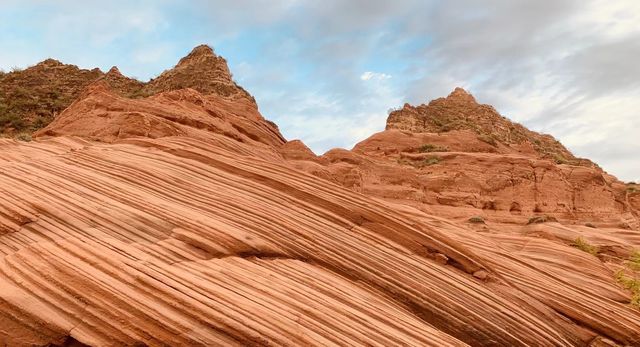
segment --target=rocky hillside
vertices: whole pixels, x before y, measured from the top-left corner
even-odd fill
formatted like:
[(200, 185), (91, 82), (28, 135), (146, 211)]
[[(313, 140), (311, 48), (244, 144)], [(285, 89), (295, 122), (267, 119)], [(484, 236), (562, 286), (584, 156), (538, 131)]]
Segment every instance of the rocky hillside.
[(495, 147), (502, 145), (514, 148), (520, 151), (532, 148), (542, 157), (552, 159), (559, 163), (565, 163), (580, 164), (589, 166), (593, 165), (590, 161), (578, 159), (558, 141), (550, 135), (536, 133), (500, 115), (492, 106), (477, 103), (474, 97), (461, 88), (456, 88), (450, 95), (445, 98), (436, 99), (427, 104), (420, 105), (415, 107), (405, 103), (403, 108), (391, 112), (385, 129), (393, 129), (406, 130), (417, 133), (444, 133), (456, 130), (469, 130), (475, 133), (478, 139)]
[[(640, 234), (637, 215), (640, 193), (636, 185), (626, 185), (596, 167), (570, 161), (560, 163), (534, 144), (541, 136), (525, 129), (510, 130), (507, 119), (493, 127), (480, 119), (496, 116), (460, 90), (440, 102), (448, 124), (464, 118), (467, 124), (444, 131), (415, 112), (391, 114), (386, 131), (375, 134), (351, 150), (334, 149), (318, 157), (300, 141), (286, 141), (274, 125), (263, 118), (253, 99), (233, 83), (211, 51), (200, 47), (176, 66), (139, 90), (136, 99), (122, 94), (141, 86), (113, 70), (79, 92), (78, 98), (28, 143), (0, 138), (0, 294), (0, 346), (112, 346), (117, 345), (182, 346), (640, 346)], [(199, 69), (201, 60), (216, 70), (207, 72), (211, 82), (186, 76), (194, 88), (180, 88), (172, 81)], [(495, 143), (479, 138), (489, 130), (497, 138)], [(565, 148), (551, 142), (543, 148), (557, 152)], [(157, 89), (149, 97), (142, 97), (150, 86)]]
[(104, 74), (99, 69), (85, 70), (73, 65), (66, 65), (52, 59), (48, 59), (36, 65), (23, 70), (18, 70), (0, 75), (0, 133), (8, 133), (27, 132), (44, 127), (51, 122), (53, 118), (73, 102), (84, 88)]
[(73, 65), (67, 65), (52, 59), (48, 59), (36, 65), (23, 70), (18, 70), (0, 75), (0, 134), (11, 135), (18, 133), (30, 133), (46, 126), (63, 110), (76, 100), (84, 89), (94, 82), (101, 81), (109, 86), (112, 91), (121, 96), (129, 98), (141, 98), (167, 91), (192, 88), (206, 95), (214, 94), (226, 97), (244, 97), (253, 101), (253, 97), (233, 81), (225, 59), (216, 55), (210, 47), (203, 45), (195, 48), (173, 68), (165, 71), (157, 77), (145, 83), (122, 75), (116, 66), (105, 73), (98, 69), (86, 70)]
[(491, 106), (478, 104), (470, 94), (459, 88), (448, 96), (417, 107), (407, 105), (402, 109), (390, 114), (385, 131), (374, 135), (355, 146), (352, 151), (332, 150), (320, 157), (308, 159), (324, 166), (323, 174), (348, 187), (370, 195), (417, 204), (454, 217), (466, 214), (491, 215), (501, 220), (522, 221), (536, 214), (543, 214), (573, 222), (596, 223), (615, 227), (636, 228), (640, 226), (639, 214), (634, 202), (635, 191), (587, 160), (575, 158), (566, 148), (552, 137), (531, 131), (499, 115)]

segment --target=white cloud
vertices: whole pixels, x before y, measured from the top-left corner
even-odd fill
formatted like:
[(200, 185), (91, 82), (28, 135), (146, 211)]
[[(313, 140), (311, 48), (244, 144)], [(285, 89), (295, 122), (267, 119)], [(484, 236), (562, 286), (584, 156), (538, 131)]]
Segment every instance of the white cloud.
[(384, 73), (380, 73), (368, 71), (363, 73), (360, 77), (360, 79), (364, 81), (375, 80), (382, 80), (391, 78), (392, 76)]
[[(593, 159), (607, 170), (629, 181), (640, 176), (637, 157), (640, 144), (633, 129), (640, 129), (639, 105), (640, 85), (640, 25), (640, 3), (635, 1), (579, 0), (527, 1), (485, 0), (399, 0), (392, 2), (381, 0), (324, 1), (300, 0), (268, 1), (232, 0), (179, 2), (175, 0), (90, 2), (78, 7), (77, 1), (5, 0), (0, 13), (0, 30), (26, 34), (22, 37), (0, 36), (0, 66), (6, 70), (13, 65), (26, 66), (50, 56), (88, 68), (96, 66), (106, 69), (117, 63), (123, 72), (147, 78), (171, 66), (194, 44), (211, 43), (225, 55), (238, 79), (257, 99), (263, 113), (277, 122), (287, 137), (299, 137), (319, 153), (336, 146), (347, 147), (385, 126), (386, 110), (410, 102), (416, 105), (447, 94), (457, 85), (471, 91), (479, 101), (492, 104), (501, 112), (528, 127), (553, 134), (578, 155)], [(9, 9), (33, 7), (30, 19), (7, 15)]]

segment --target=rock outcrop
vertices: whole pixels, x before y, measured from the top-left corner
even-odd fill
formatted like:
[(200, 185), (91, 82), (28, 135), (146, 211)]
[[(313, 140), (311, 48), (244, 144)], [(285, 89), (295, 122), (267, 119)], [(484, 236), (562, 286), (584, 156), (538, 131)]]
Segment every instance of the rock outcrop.
[(285, 142), (278, 129), (262, 117), (252, 100), (245, 98), (227, 98), (214, 94), (204, 95), (193, 89), (185, 89), (162, 93), (143, 99), (132, 99), (120, 96), (111, 90), (108, 84), (100, 81), (88, 87), (79, 100), (75, 102), (48, 126), (35, 134), (35, 137), (73, 135), (103, 142), (113, 142), (117, 140), (138, 136), (153, 138), (173, 136), (184, 136), (203, 139), (209, 138), (211, 133), (223, 134), (241, 142), (278, 146)]
[[(355, 146), (352, 151), (333, 150), (312, 161), (323, 164), (337, 182), (344, 182), (347, 187), (354, 187), (366, 194), (428, 208), (450, 217), (474, 214), (486, 214), (505, 221), (521, 222), (537, 214), (549, 215), (571, 222), (597, 222), (614, 228), (627, 223), (637, 229), (640, 225), (638, 210), (624, 184), (587, 160), (577, 158), (549, 135), (540, 135), (502, 117), (491, 106), (478, 104), (470, 94), (459, 88), (448, 96), (417, 107), (405, 105), (403, 109), (390, 113), (387, 124), (387, 130), (373, 135)], [(568, 159), (558, 160), (558, 155)]]
[(156, 78), (152, 79), (145, 87), (144, 89), (147, 94), (155, 94), (161, 92), (177, 90), (187, 88), (192, 88), (204, 94), (214, 94), (225, 97), (241, 97), (248, 98), (253, 101), (253, 97), (241, 87), (234, 82), (230, 71), (224, 58), (216, 55), (211, 47), (202, 45), (195, 48), (173, 68), (164, 72)]
[(476, 134), (478, 139), (499, 148), (528, 153), (535, 152), (542, 157), (552, 159), (558, 162), (578, 164), (593, 166), (590, 161), (577, 158), (559, 142), (551, 136), (530, 131), (521, 125), (513, 122), (502, 116), (491, 106), (477, 103), (474, 97), (462, 88), (456, 88), (447, 98), (440, 98), (416, 107), (406, 104), (401, 109), (391, 112), (388, 119), (386, 129), (395, 129), (404, 130), (414, 133), (446, 133), (455, 130), (469, 130)]
[(79, 97), (83, 90), (92, 84), (99, 82), (107, 85), (111, 91), (120, 96), (128, 98), (142, 98), (165, 92), (190, 88), (198, 91), (204, 95), (216, 95), (228, 98), (246, 98), (255, 104), (254, 98), (233, 80), (225, 59), (216, 55), (210, 47), (202, 45), (195, 48), (173, 68), (165, 71), (156, 78), (146, 83), (122, 75), (117, 67), (113, 67), (106, 73), (96, 69), (89, 70), (81, 69), (74, 65), (67, 65), (53, 59), (48, 59), (24, 70), (18, 70), (0, 75), (0, 134), (14, 134), (20, 132), (30, 133), (44, 128), (63, 110)]
[[(233, 84), (225, 64), (208, 49), (199, 47), (175, 67), (139, 90), (152, 89), (152, 97), (128, 98), (121, 91), (141, 87), (113, 70), (91, 85), (30, 143), (0, 138), (0, 305), (0, 345), (19, 346), (48, 345), (251, 346), (255, 345), (480, 346), (557, 346), (640, 345), (640, 309), (632, 304), (639, 294), (629, 285), (639, 273), (638, 193), (635, 185), (625, 185), (598, 168), (563, 152), (570, 162), (560, 164), (535, 145), (536, 133), (500, 127), (486, 128), (495, 114), (458, 89), (435, 110), (407, 107), (390, 117), (388, 129), (358, 144), (353, 150), (335, 149), (318, 157), (300, 141), (285, 141), (277, 128), (261, 116), (252, 97)], [(451, 115), (446, 124), (465, 118), (467, 123), (442, 132), (421, 115)], [(210, 81), (184, 77), (205, 65), (215, 69)], [(469, 128), (476, 111), (487, 117), (487, 124)], [(496, 144), (478, 138), (489, 130), (496, 135)], [(553, 151), (567, 150), (558, 143)]]
[(20, 132), (27, 132), (44, 127), (56, 116), (76, 99), (84, 89), (103, 74), (99, 69), (87, 70), (81, 69), (74, 65), (67, 65), (53, 59), (48, 59), (38, 64), (23, 70), (16, 69), (8, 73), (0, 74), (0, 134), (14, 134)]

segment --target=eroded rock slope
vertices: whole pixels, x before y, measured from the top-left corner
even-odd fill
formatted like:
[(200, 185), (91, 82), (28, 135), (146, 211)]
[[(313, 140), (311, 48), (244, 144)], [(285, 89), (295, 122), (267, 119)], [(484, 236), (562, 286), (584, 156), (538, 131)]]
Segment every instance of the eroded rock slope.
[[(286, 142), (276, 127), (261, 116), (252, 97), (228, 82), (224, 68), (219, 69), (208, 89), (170, 87), (145, 99), (125, 98), (104, 81), (97, 81), (30, 143), (0, 140), (0, 344), (15, 346), (50, 345), (167, 345), (210, 346), (214, 345), (539, 346), (640, 345), (640, 310), (630, 304), (634, 294), (615, 280), (635, 276), (633, 250), (639, 246), (636, 194), (593, 165), (555, 164), (533, 146), (529, 152), (498, 139), (496, 146), (477, 139), (479, 134), (464, 128), (435, 134), (428, 129), (389, 129), (348, 150), (333, 150), (319, 158), (300, 141)], [(195, 71), (193, 61), (213, 62), (207, 50), (199, 48), (179, 64)], [(527, 223), (529, 216), (555, 215), (561, 222)], [(571, 245), (579, 238), (598, 249), (589, 253)], [(478, 214), (482, 221), (468, 222), (469, 217)], [(504, 174), (508, 184), (492, 178)], [(589, 219), (597, 228), (582, 225)], [(629, 228), (617, 227), (624, 220)]]

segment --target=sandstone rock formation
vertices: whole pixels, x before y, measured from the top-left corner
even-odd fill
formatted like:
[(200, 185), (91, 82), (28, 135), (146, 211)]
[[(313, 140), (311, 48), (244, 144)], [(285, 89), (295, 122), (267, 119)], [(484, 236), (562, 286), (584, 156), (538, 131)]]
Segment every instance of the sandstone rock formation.
[(444, 133), (454, 130), (469, 130), (476, 134), (478, 139), (502, 150), (507, 148), (511, 151), (528, 153), (537, 152), (541, 157), (553, 159), (557, 162), (562, 163), (570, 162), (577, 164), (593, 165), (590, 161), (577, 159), (561, 144), (550, 135), (539, 134), (531, 131), (519, 124), (514, 123), (502, 116), (491, 105), (478, 104), (473, 96), (461, 88), (457, 88), (447, 97), (434, 100), (428, 104), (415, 107), (405, 104), (403, 108), (390, 113), (386, 129), (392, 129), (407, 130), (413, 133)]
[[(234, 83), (213, 52), (200, 46), (171, 70), (145, 86), (155, 95), (142, 98), (127, 98), (108, 77), (96, 81), (30, 143), (0, 138), (0, 331), (0, 345), (20, 346), (47, 345), (149, 345), (228, 346), (232, 345), (515, 346), (567, 346), (640, 345), (640, 309), (631, 304), (637, 294), (629, 284), (639, 272), (638, 192), (585, 161), (580, 161), (551, 139), (538, 147), (534, 140), (547, 138), (504, 121), (489, 129), (494, 114), (458, 89), (435, 110), (408, 107), (390, 116), (388, 130), (374, 135), (351, 150), (335, 149), (318, 157), (300, 141), (285, 141), (277, 128), (261, 116), (252, 97)], [(410, 109), (423, 109), (467, 122), (444, 132)], [(187, 76), (203, 61), (214, 68), (205, 80)], [(495, 145), (478, 138), (490, 131), (495, 134)], [(558, 164), (548, 153), (561, 153), (569, 162)], [(172, 80), (192, 83), (181, 90)], [(125, 81), (112, 70), (110, 79)], [(534, 215), (556, 217), (531, 220)], [(470, 223), (472, 215), (484, 223)]]
[(164, 72), (156, 78), (152, 79), (144, 88), (148, 94), (153, 94), (161, 92), (190, 88), (194, 89), (204, 94), (214, 94), (226, 97), (232, 97), (237, 96), (254, 100), (252, 96), (241, 87), (236, 84), (233, 80), (225, 59), (215, 54), (211, 47), (204, 45), (196, 47), (173, 68)]
[(129, 98), (140, 98), (150, 96), (161, 92), (192, 88), (206, 95), (214, 94), (225, 97), (235, 97), (248, 99), (255, 104), (253, 97), (233, 81), (225, 59), (216, 55), (210, 47), (202, 45), (195, 48), (173, 68), (168, 70), (146, 83), (122, 75), (117, 67), (112, 67), (106, 74), (96, 68), (91, 70), (80, 69), (74, 65), (67, 65), (53, 59), (48, 59), (24, 70), (18, 70), (0, 75), (0, 134), (13, 134), (19, 132), (31, 133), (45, 127), (63, 110), (79, 97), (81, 92), (91, 84), (98, 82), (108, 85), (112, 93)]
[[(535, 214), (544, 214), (568, 221), (597, 222), (604, 226), (617, 227), (626, 223), (636, 230), (640, 225), (639, 215), (632, 192), (621, 182), (587, 160), (577, 158), (551, 136), (535, 133), (499, 115), (491, 106), (478, 104), (470, 94), (458, 87), (451, 95), (417, 107), (405, 105), (403, 109), (390, 113), (386, 130), (376, 134), (356, 145), (352, 151), (333, 150), (311, 160), (324, 164), (338, 182), (348, 181), (347, 187), (356, 186), (365, 194), (393, 200), (398, 200), (455, 218), (477, 214), (491, 215), (494, 219), (521, 223)], [(557, 156), (568, 159), (559, 162)]]

